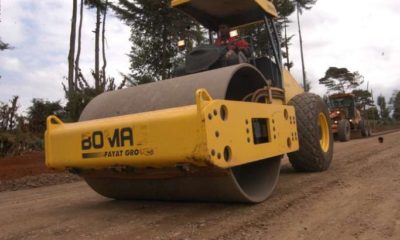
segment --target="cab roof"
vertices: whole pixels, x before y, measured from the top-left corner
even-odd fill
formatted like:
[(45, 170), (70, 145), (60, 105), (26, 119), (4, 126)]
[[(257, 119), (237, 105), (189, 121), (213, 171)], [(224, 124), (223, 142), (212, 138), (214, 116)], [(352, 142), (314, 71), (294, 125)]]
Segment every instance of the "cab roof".
[(218, 26), (221, 24), (226, 24), (233, 28), (262, 21), (265, 15), (266, 14), (273, 17), (277, 17), (278, 15), (275, 6), (268, 0), (171, 0), (171, 6), (179, 9), (192, 17), (205, 27), (214, 31), (218, 30)]
[(350, 93), (335, 93), (337, 94), (333, 94), (328, 97), (332, 99), (339, 98), (354, 98), (355, 96), (354, 94)]

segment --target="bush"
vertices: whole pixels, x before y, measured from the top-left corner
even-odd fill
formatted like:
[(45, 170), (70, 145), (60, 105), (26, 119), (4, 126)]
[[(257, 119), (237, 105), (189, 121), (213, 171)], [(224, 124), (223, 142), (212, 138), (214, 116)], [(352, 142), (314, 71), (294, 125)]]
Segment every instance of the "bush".
[(28, 111), (28, 115), (26, 119), (29, 123), (28, 126), (30, 131), (34, 133), (40, 134), (44, 134), (46, 127), (46, 120), (49, 115), (57, 115), (61, 117), (65, 115), (63, 107), (60, 105), (60, 101), (51, 102), (40, 99), (34, 99), (32, 100), (32, 104), (29, 108)]
[(17, 131), (0, 132), (0, 156), (3, 157), (9, 155), (17, 155), (22, 153), (26, 151), (40, 150), (44, 149), (43, 139), (38, 136), (28, 132), (24, 132), (16, 130)]

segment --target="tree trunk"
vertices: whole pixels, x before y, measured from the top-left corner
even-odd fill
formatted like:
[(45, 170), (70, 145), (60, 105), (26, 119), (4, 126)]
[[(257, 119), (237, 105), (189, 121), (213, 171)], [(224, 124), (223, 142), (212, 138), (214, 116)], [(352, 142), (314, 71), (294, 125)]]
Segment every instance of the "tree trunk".
[(343, 93), (345, 93), (345, 88), (344, 83), (340, 81), (340, 86), (342, 94)]
[(96, 19), (95, 38), (95, 69), (94, 73), (95, 83), (95, 88), (98, 92), (100, 89), (100, 79), (99, 68), (100, 70), (99, 63), (99, 48), (100, 42), (99, 44), (100, 38), (100, 33), (101, 15), (101, 11), (100, 7), (97, 7)]
[(9, 109), (9, 117), (8, 122), (9, 120), (8, 126), (8, 130), (13, 130), (15, 121), (14, 120), (16, 116), (18, 108), (17, 104), (19, 96), (14, 96), (12, 100), (11, 101), (11, 105)]
[(68, 94), (71, 94), (74, 90), (75, 89), (74, 84), (74, 62), (76, 34), (76, 28), (77, 8), (77, 0), (73, 0), (73, 9), (71, 23), (70, 42), (70, 46), (68, 58)]
[(102, 35), (102, 53), (103, 59), (102, 74), (103, 78), (102, 82), (102, 86), (106, 84), (106, 77), (107, 79), (106, 72), (107, 62), (106, 58), (105, 47), (105, 33), (106, 19), (108, 3), (108, 0), (105, 1), (104, 12), (103, 18)]
[(284, 24), (285, 40), (285, 46), (286, 52), (287, 68), (290, 73), (291, 66), (290, 66), (289, 49), (288, 45), (287, 30), (287, 21), (288, 21), (286, 17), (284, 19)]
[(161, 62), (162, 66), (161, 73), (161, 80), (164, 80), (168, 78), (167, 73), (166, 65), (168, 60), (166, 55), (167, 49), (168, 34), (165, 26), (162, 26), (163, 30), (162, 31), (162, 51)]
[(80, 16), (78, 31), (78, 38), (77, 53), (75, 61), (75, 86), (78, 86), (79, 70), (80, 72), (79, 64), (80, 60), (81, 46), (81, 37), (83, 18), (83, 12), (84, 2), (85, 1), (81, 0), (80, 5)]
[(302, 36), (301, 32), (300, 15), (299, 9), (300, 7), (298, 3), (296, 8), (297, 12), (297, 18), (298, 28), (300, 44), (301, 57), (302, 67), (303, 83), (304, 89), (306, 92), (308, 91), (307, 86), (306, 79), (306, 75), (304, 59), (303, 46)]

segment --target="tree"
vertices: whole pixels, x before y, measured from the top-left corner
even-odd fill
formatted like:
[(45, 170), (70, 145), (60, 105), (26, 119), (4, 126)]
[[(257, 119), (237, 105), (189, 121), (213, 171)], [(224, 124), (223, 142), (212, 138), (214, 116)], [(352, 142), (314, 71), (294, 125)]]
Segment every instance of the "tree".
[[(104, 50), (104, 45), (105, 23), (104, 19), (106, 15), (107, 6), (108, 2), (105, 2), (101, 0), (85, 0), (85, 4), (90, 8), (96, 10), (96, 14), (95, 31), (94, 29), (95, 37), (95, 66), (93, 71), (92, 72), (95, 82), (95, 88), (96, 90), (101, 92), (102, 91), (101, 86), (105, 84), (104, 83), (106, 78), (105, 73), (100, 74), (100, 38), (104, 39), (102, 40), (103, 45), (103, 50)], [(102, 33), (103, 35), (101, 38), (101, 28), (102, 14), (103, 16), (103, 29)], [(103, 61), (105, 58), (104, 53), (105, 51), (103, 51)], [(105, 72), (105, 68), (104, 66), (104, 70)]]
[[(273, 0), (273, 2), (279, 15), (276, 26), (278, 31), (279, 36), (281, 39), (281, 46), (283, 49), (283, 57), (287, 59), (285, 65), (289, 70), (292, 66), (294, 64), (290, 62), (289, 55), (289, 49), (290, 41), (293, 36), (287, 36), (287, 27), (290, 22), (288, 18), (295, 10), (294, 3), (290, 0)], [(270, 55), (270, 51), (271, 47), (268, 41), (265, 25), (261, 23), (259, 24), (252, 25), (245, 27), (241, 30), (244, 35), (251, 36), (254, 40), (254, 53), (256, 57)]]
[(102, 55), (103, 59), (102, 74), (103, 79), (102, 82), (106, 82), (106, 77), (107, 79), (106, 73), (107, 61), (106, 57), (105, 44), (105, 33), (106, 21), (108, 5), (108, 0), (105, 0), (103, 14), (103, 18), (102, 35)]
[(400, 121), (400, 91), (396, 91), (394, 95), (394, 97), (392, 97), (393, 113), (393, 118), (398, 121)]
[(310, 91), (311, 87), (312, 89), (312, 84), (310, 80), (306, 79), (305, 84), (306, 85), (303, 85), (304, 83), (302, 85), (304, 90)]
[(118, 89), (122, 89), (126, 84), (126, 80), (123, 80), (119, 86), (116, 86), (115, 79), (110, 77), (104, 82), (100, 85), (100, 89), (96, 89), (95, 87), (90, 86), (82, 74), (80, 74), (77, 85), (74, 92), (68, 95), (68, 88), (63, 84), (64, 91), (66, 94), (68, 102), (65, 108), (66, 121), (71, 121), (73, 122), (78, 120), (82, 111), (91, 100), (98, 95), (103, 92), (108, 91), (112, 91)]
[(388, 110), (385, 97), (382, 95), (380, 95), (377, 100), (377, 103), (380, 109), (380, 115), (382, 119), (388, 119), (389, 115), (389, 110)]
[(84, 0), (81, 0), (80, 3), (79, 20), (78, 35), (78, 39), (77, 52), (75, 60), (75, 77), (74, 84), (76, 87), (78, 80), (81, 70), (79, 65), (80, 63), (81, 45), (82, 36), (82, 32), (83, 16)]
[[(45, 116), (40, 118), (42, 121), (42, 132), (38, 134), (30, 132), (28, 126), (27, 122), (27, 118), (23, 116), (18, 114), (19, 105), (18, 102), (18, 96), (14, 96), (8, 103), (0, 103), (0, 156), (19, 154), (28, 149), (32, 149), (43, 150), (43, 134), (45, 127)], [(36, 123), (31, 125), (37, 127)]]
[(13, 48), (9, 45), (9, 44), (2, 41), (0, 37), (0, 51), (11, 49)]
[[(13, 47), (9, 45), (9, 44), (2, 41), (0, 37), (0, 51), (8, 50), (13, 48)], [(1, 80), (1, 76), (0, 74), (0, 78)]]
[(399, 91), (400, 90), (394, 90), (392, 94), (392, 95), (389, 100), (388, 107), (389, 115), (394, 113), (394, 105), (395, 99)]
[(310, 10), (317, 0), (293, 0), (294, 4), (295, 3), (297, 14), (297, 18), (299, 37), (300, 46), (301, 58), (302, 65), (303, 81), (303, 85), (305, 86), (305, 91), (309, 91), (308, 90), (306, 87), (307, 86), (306, 81), (307, 80), (306, 75), (305, 64), (304, 59), (303, 42), (301, 29), (300, 16), (302, 14), (303, 10)]
[(350, 90), (355, 88), (359, 86), (364, 82), (363, 78), (362, 74), (361, 76), (358, 72), (350, 72), (347, 68), (343, 68), (331, 67), (326, 71), (324, 78), (319, 79), (319, 83), (324, 85), (331, 91), (346, 93), (346, 90)]
[(100, 59), (99, 55), (100, 49), (99, 51), (100, 39), (100, 33), (101, 15), (101, 11), (100, 6), (97, 6), (96, 9), (96, 17), (95, 36), (95, 67), (93, 77), (94, 75), (95, 83), (95, 88), (98, 89), (99, 89), (100, 81), (101, 81), (100, 76)]
[(290, 62), (289, 46), (291, 45), (290, 42), (294, 36), (295, 35), (288, 36), (287, 33), (287, 28), (289, 21), (286, 17), (284, 20), (284, 39), (282, 44), (285, 49), (284, 53), (283, 51), (283, 56), (286, 60), (286, 63), (284, 63), (284, 66), (286, 66), (289, 72), (293, 66), (293, 62), (291, 60)]
[[(108, 4), (108, 0), (80, 0), (80, 17), (78, 31), (78, 41), (77, 54), (75, 60), (75, 72), (74, 87), (72, 91), (69, 85), (68, 87), (63, 84), (63, 86), (68, 102), (66, 106), (66, 112), (69, 118), (68, 121), (77, 121), (81, 112), (91, 99), (103, 92), (113, 90), (117, 88), (114, 78), (106, 76), (106, 67), (107, 65), (105, 49), (106, 39), (105, 35), (106, 19)], [(95, 66), (93, 71), (92, 69), (92, 74), (94, 81), (94, 88), (90, 85), (83, 75), (79, 65), (81, 49), (82, 21), (83, 21), (83, 8), (85, 4), (90, 9), (96, 9), (95, 39)], [(102, 49), (102, 56), (103, 64), (101, 72), (100, 70), (100, 44)], [(125, 86), (126, 80), (125, 80), (117, 87), (119, 89)]]
[(74, 66), (75, 50), (76, 36), (76, 32), (77, 12), (77, 0), (73, 0), (72, 18), (71, 20), (70, 41), (70, 45), (68, 57), (68, 87), (69, 93), (73, 92), (74, 90), (74, 70), (75, 72)]
[(131, 72), (127, 77), (133, 85), (166, 79), (172, 77), (173, 70), (183, 61), (183, 55), (179, 53), (177, 42), (183, 38), (186, 42), (189, 49), (195, 44), (200, 44), (204, 39), (204, 31), (189, 17), (175, 9), (169, 7), (169, 1), (165, 0), (156, 1), (140, 0), (119, 0), (118, 3), (113, 5), (113, 8), (119, 17), (127, 23), (131, 28), (131, 35), (130, 39), (132, 46), (130, 54), (130, 68)]
[(364, 113), (364, 117), (367, 119), (374, 120), (378, 120), (380, 118), (378, 109), (374, 106), (373, 107), (366, 109)]
[(364, 110), (365, 110), (367, 106), (374, 106), (374, 101), (372, 97), (372, 93), (370, 91), (366, 90), (358, 89), (356, 89), (351, 92), (353, 93), (355, 97), (355, 101), (358, 107), (359, 107)]
[(282, 46), (284, 49), (283, 53), (283, 57), (286, 58), (286, 63), (284, 64), (287, 68), (289, 72), (293, 65), (294, 64), (290, 60), (289, 48), (290, 42), (294, 35), (288, 36), (287, 33), (287, 28), (290, 22), (288, 18), (295, 10), (295, 6), (293, 2), (290, 0), (274, 0), (273, 2), (276, 7), (279, 14), (280, 18), (277, 22), (282, 26), (283, 24), (283, 28), (284, 34), (282, 42)]
[(0, 131), (8, 131), (12, 130), (16, 127), (18, 116), (17, 112), (19, 107), (18, 105), (18, 101), (19, 97), (18, 96), (14, 96), (7, 104), (5, 103), (0, 102)]
[(34, 99), (32, 100), (32, 104), (28, 109), (28, 115), (27, 117), (29, 130), (34, 133), (41, 134), (45, 133), (46, 127), (46, 120), (48, 116), (53, 115), (57, 115), (63, 117), (64, 115), (64, 110), (60, 103), (60, 101), (50, 102), (52, 101), (46, 101), (42, 99)]

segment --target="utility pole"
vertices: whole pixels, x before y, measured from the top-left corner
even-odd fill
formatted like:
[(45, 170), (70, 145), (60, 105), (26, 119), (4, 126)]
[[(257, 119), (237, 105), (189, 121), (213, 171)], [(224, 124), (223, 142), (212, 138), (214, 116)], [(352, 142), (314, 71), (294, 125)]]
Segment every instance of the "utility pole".
[(285, 16), (284, 21), (284, 26), (285, 42), (286, 56), (287, 64), (287, 68), (290, 73), (291, 65), (290, 67), (289, 51), (288, 43), (287, 32), (287, 26), (288, 20)]
[(298, 2), (296, 7), (297, 13), (297, 18), (298, 28), (300, 44), (301, 58), (302, 65), (303, 83), (304, 89), (307, 93), (308, 91), (308, 89), (306, 79), (306, 75), (304, 59), (303, 46), (302, 36), (301, 32), (300, 19), (300, 11), (299, 9), (300, 7)]

